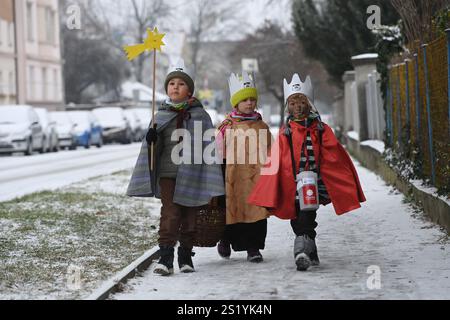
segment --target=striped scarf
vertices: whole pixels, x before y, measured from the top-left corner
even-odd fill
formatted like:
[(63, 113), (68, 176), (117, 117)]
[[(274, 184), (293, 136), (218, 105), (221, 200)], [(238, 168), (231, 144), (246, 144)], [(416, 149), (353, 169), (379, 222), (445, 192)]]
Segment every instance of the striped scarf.
[(262, 120), (262, 116), (261, 114), (257, 112), (253, 112), (252, 114), (245, 114), (241, 113), (236, 110), (234, 110), (234, 111), (227, 115), (226, 119), (221, 124), (218, 129), (221, 133), (223, 138), (225, 134), (226, 129), (230, 127), (233, 123), (245, 121), (251, 121)]
[(185, 101), (180, 103), (174, 103), (169, 99), (165, 101), (166, 106), (167, 105), (171, 107), (169, 108), (173, 110), (171, 111), (180, 111), (187, 108), (190, 105), (191, 99)]
[(236, 110), (234, 110), (229, 116), (233, 119), (238, 122), (242, 121), (253, 120), (253, 121), (262, 119), (262, 118), (261, 114), (257, 112), (253, 112), (252, 114), (245, 114), (240, 112)]
[[(321, 177), (320, 172), (320, 168), (317, 167), (310, 130), (307, 131), (306, 139), (303, 144), (301, 150), (301, 154), (299, 168), (299, 173), (307, 170), (312, 171), (318, 174), (318, 183), (319, 199), (321, 203), (329, 203), (330, 199), (324, 183)], [(289, 120), (297, 122), (306, 127), (311, 126), (312, 122), (320, 116), (315, 114), (311, 114), (308, 118), (296, 120), (290, 119)]]

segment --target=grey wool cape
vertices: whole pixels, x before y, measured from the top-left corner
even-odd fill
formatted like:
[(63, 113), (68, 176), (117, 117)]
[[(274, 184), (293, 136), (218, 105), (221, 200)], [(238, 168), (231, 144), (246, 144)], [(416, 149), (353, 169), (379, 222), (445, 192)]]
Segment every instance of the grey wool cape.
[[(213, 140), (206, 142), (203, 141), (203, 134), (205, 130), (214, 129), (210, 117), (198, 100), (194, 100), (189, 109), (190, 116), (183, 121), (183, 128), (188, 130), (191, 136), (191, 164), (182, 163), (178, 165), (178, 170), (174, 195), (173, 202), (186, 207), (194, 207), (206, 205), (210, 202), (211, 198), (225, 194), (224, 182), (220, 163), (215, 162), (214, 164), (206, 164), (202, 156), (201, 164), (194, 164), (193, 160), (195, 151), (197, 150), (197, 158), (200, 150), (202, 155), (205, 149)], [(161, 138), (156, 143), (154, 149), (155, 155), (154, 174), (150, 175), (150, 149), (144, 137), (140, 152), (127, 189), (127, 195), (133, 197), (152, 197), (161, 198), (159, 183), (159, 172), (160, 164), (158, 160), (162, 151)], [(155, 119), (158, 134), (162, 132), (172, 120), (177, 117), (177, 113), (168, 109), (170, 106), (164, 103), (160, 109), (156, 114)], [(194, 132), (194, 124), (198, 127), (201, 123), (201, 129), (202, 137), (195, 137)], [(201, 139), (201, 150), (198, 149), (199, 141), (194, 142), (194, 138)], [(151, 190), (154, 185), (156, 190)], [(186, 143), (186, 139), (182, 143)]]

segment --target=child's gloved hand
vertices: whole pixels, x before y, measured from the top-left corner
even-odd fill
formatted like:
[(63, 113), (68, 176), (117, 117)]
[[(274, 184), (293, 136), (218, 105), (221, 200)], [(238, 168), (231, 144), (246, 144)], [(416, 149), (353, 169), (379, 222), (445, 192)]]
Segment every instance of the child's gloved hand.
[(150, 145), (157, 142), (157, 134), (156, 127), (154, 128), (150, 128), (147, 133), (146, 136), (146, 140), (148, 145)]

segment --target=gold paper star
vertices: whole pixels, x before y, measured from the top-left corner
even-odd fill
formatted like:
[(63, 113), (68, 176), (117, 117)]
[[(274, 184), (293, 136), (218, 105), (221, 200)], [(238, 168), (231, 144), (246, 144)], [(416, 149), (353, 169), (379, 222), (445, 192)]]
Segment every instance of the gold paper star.
[(160, 34), (155, 26), (153, 32), (151, 29), (147, 29), (148, 36), (142, 44), (133, 45), (129, 46), (124, 46), (124, 49), (127, 54), (128, 60), (132, 60), (134, 59), (146, 51), (151, 50), (157, 50), (161, 51), (161, 46), (165, 45), (162, 40), (166, 34)]

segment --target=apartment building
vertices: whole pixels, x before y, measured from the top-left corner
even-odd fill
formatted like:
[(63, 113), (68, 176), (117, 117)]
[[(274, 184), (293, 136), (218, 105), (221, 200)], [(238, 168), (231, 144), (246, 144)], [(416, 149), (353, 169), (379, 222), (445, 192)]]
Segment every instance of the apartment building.
[(1, 0), (0, 3), (0, 104), (15, 104), (17, 100), (16, 79), (15, 43), (14, 18), (14, 9), (13, 0)]
[(0, 0), (0, 104), (6, 104), (13, 103), (47, 107), (49, 109), (57, 109), (63, 106), (64, 101), (62, 71), (62, 62), (60, 44), (60, 28), (59, 21), (58, 0)]

